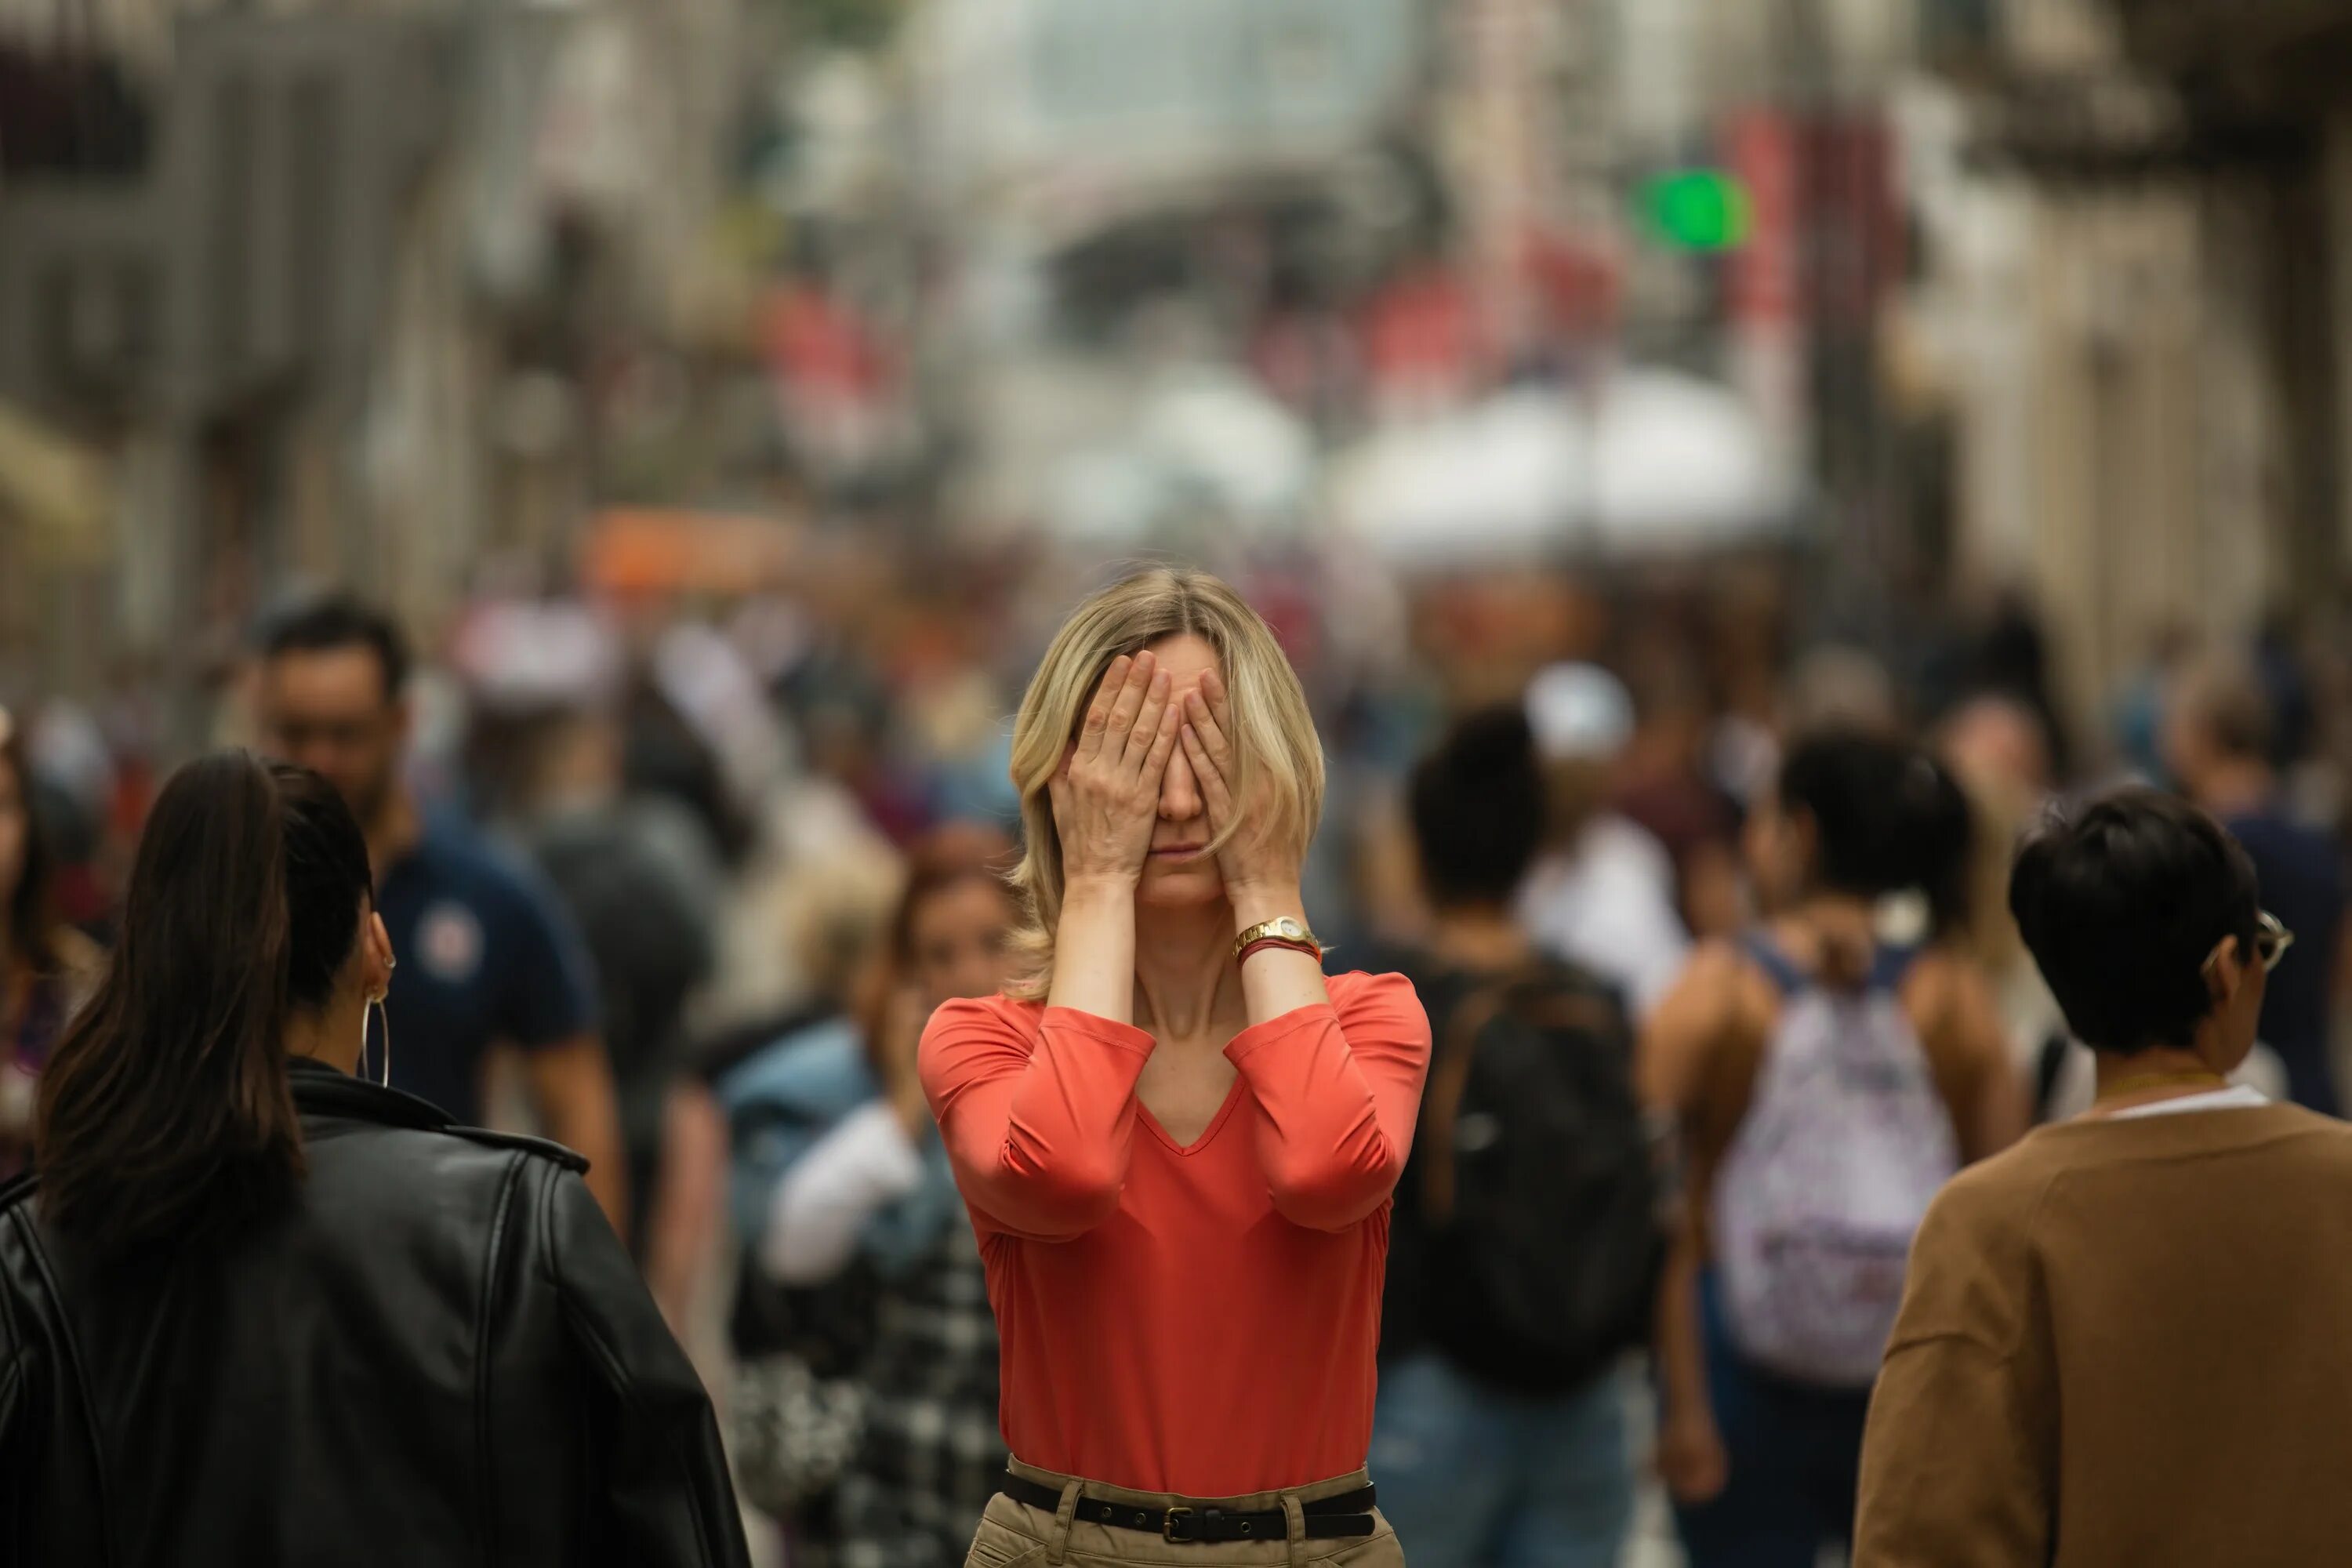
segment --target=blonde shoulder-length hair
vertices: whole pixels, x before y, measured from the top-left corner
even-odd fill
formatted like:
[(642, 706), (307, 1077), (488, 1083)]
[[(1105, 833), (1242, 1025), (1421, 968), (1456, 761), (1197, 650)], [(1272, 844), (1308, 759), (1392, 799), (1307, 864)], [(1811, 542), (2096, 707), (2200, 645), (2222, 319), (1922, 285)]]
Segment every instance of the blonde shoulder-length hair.
[[(1011, 774), (1021, 799), (1025, 847), (1011, 877), (1024, 919), (1014, 937), (1015, 977), (1005, 988), (1015, 998), (1041, 999), (1049, 990), (1066, 877), (1049, 788), (1098, 684), (1114, 659), (1186, 634), (1197, 636), (1213, 648), (1228, 695), (1237, 777), (1227, 781), (1235, 799), (1245, 801), (1304, 847), (1320, 820), (1325, 785), (1324, 756), (1300, 682), (1266, 623), (1225, 583), (1202, 572), (1158, 567), (1133, 574), (1085, 600), (1055, 636), (1023, 699), (1013, 734)], [(1221, 849), (1235, 826), (1228, 823), (1211, 845)]]

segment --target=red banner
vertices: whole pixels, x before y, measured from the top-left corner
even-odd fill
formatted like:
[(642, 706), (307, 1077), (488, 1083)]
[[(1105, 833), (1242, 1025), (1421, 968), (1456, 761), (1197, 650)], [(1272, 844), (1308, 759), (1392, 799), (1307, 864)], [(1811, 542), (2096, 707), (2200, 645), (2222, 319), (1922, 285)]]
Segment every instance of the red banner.
[(1751, 110), (1734, 115), (1725, 130), (1726, 162), (1747, 195), (1749, 207), (1747, 241), (1730, 257), (1727, 279), (1727, 302), (1731, 320), (1738, 324), (1790, 323), (1801, 315), (1797, 216), (1798, 201), (1797, 136), (1787, 117), (1774, 110)]

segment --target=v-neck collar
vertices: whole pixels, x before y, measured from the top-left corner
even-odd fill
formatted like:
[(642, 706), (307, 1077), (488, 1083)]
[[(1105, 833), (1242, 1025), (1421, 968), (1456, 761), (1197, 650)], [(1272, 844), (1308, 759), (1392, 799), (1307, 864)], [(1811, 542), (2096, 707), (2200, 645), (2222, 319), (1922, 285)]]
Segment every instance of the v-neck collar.
[(1244, 1079), (1237, 1072), (1224, 1099), (1208, 1124), (1190, 1144), (1180, 1143), (1144, 1103), (1139, 1093), (1135, 1096), (1139, 1119), (1167, 1149), (1181, 1157), (1195, 1154), (1213, 1141), (1234, 1113), (1246, 1088)]

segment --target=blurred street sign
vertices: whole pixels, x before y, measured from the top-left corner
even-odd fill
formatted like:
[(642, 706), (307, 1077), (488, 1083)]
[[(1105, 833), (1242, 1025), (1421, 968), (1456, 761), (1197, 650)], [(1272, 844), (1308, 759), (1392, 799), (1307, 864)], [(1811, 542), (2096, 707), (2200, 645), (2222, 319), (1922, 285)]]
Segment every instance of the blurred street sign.
[(798, 532), (788, 521), (772, 517), (680, 510), (625, 508), (604, 510), (594, 518), (584, 540), (580, 563), (581, 580), (596, 590), (619, 595), (702, 593), (735, 595), (771, 590), (789, 580), (797, 558)]
[(1662, 243), (1675, 249), (1706, 252), (1733, 251), (1747, 242), (1753, 223), (1748, 191), (1737, 175), (1718, 169), (1695, 168), (1669, 172), (1643, 182), (1636, 196), (1644, 228)]

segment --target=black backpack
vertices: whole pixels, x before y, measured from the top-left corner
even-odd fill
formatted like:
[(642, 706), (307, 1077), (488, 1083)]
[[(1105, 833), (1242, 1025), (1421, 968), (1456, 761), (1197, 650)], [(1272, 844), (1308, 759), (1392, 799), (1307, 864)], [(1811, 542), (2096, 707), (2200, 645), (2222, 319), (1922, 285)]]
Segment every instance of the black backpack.
[(1646, 1338), (1665, 1243), (1660, 1169), (1632, 1079), (1632, 1032), (1616, 993), (1597, 982), (1558, 969), (1475, 988), (1454, 1006), (1438, 1038), (1420, 1135), (1423, 1209), (1432, 1246), (1431, 1337), (1463, 1365), (1534, 1390), (1575, 1387)]

